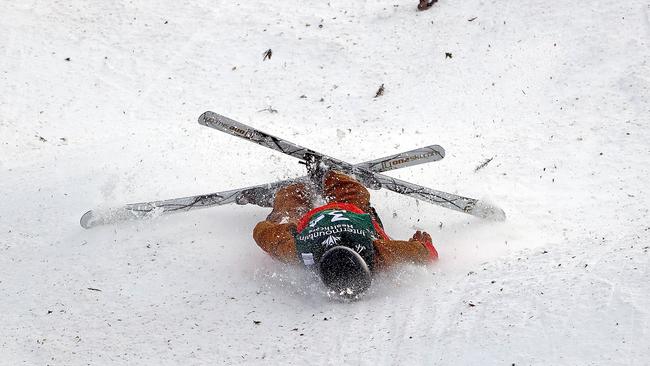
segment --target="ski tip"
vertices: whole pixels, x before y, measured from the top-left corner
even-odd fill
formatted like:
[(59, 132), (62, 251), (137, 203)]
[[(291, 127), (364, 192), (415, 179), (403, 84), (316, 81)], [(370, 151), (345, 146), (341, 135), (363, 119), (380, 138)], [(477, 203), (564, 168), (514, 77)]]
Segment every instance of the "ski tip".
[(492, 205), (482, 201), (478, 201), (472, 210), (472, 215), (483, 218), (488, 220), (502, 222), (506, 220), (506, 215), (504, 211), (500, 208)]
[(429, 147), (439, 155), (439, 158), (436, 160), (441, 160), (445, 157), (446, 153), (445, 149), (442, 146), (438, 145), (432, 145)]
[(208, 120), (214, 118), (215, 113), (211, 111), (206, 111), (200, 115), (198, 119), (198, 123), (202, 125), (207, 126)]
[(80, 224), (83, 228), (88, 229), (98, 226), (116, 222), (124, 220), (129, 218), (128, 211), (121, 208), (112, 208), (108, 209), (97, 209), (88, 211), (82, 216), (80, 220)]
[(87, 211), (87, 212), (83, 214), (80, 220), (80, 224), (84, 229), (88, 229), (92, 227), (93, 218), (93, 214), (92, 211)]

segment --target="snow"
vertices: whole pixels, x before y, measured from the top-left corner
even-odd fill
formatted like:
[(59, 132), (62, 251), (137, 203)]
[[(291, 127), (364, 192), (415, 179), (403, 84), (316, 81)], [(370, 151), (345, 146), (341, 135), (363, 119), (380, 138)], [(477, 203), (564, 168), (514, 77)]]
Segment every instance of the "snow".
[[(641, 365), (650, 363), (649, 199), (650, 105), (650, 7), (645, 1), (444, 1), (425, 12), (414, 12), (417, 1), (241, 2), (72, 1), (64, 2), (0, 2), (0, 172), (0, 365), (191, 364)], [(485, 200), (503, 207), (509, 217), (505, 223), (488, 222), (384, 191), (371, 192), (390, 235), (404, 239), (420, 228), (431, 232), (442, 259), (429, 268), (407, 266), (379, 275), (366, 297), (354, 303), (333, 301), (307, 272), (272, 261), (252, 242), (251, 229), (269, 210), (235, 205), (85, 230), (77, 222), (85, 210), (218, 191), (294, 177), (305, 173), (294, 159), (198, 125), (196, 118), (209, 109), (324, 153), (355, 163), (429, 144), (441, 144), (448, 154), (441, 161), (387, 173), (400, 179)], [(262, 61), (264, 51), (272, 48), (272, 59)], [(489, 164), (475, 172), (477, 165), (494, 156)], [(373, 98), (382, 83), (386, 93)]]

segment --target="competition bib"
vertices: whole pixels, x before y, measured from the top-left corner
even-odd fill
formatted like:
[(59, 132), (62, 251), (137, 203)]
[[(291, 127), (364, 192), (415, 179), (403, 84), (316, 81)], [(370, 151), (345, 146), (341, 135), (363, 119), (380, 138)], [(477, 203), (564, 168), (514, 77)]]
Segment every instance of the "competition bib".
[(335, 246), (345, 246), (357, 251), (371, 268), (374, 256), (374, 248), (372, 242), (378, 237), (369, 214), (359, 214), (348, 211), (334, 209), (317, 212), (313, 215), (303, 230), (296, 234), (296, 246), (299, 258), (306, 266), (312, 266), (319, 263), (321, 257), (326, 251)]

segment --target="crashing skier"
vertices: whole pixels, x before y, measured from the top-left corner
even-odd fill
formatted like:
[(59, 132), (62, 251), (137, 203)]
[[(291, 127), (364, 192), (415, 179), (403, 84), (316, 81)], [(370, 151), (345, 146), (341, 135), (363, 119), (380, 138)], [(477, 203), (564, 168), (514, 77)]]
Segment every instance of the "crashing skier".
[[(375, 271), (387, 268), (398, 263), (411, 263), (422, 264), (437, 260), (438, 254), (428, 233), (417, 231), (409, 241), (391, 240), (384, 231), (376, 212), (370, 204), (370, 193), (361, 183), (342, 173), (330, 170), (323, 177), (322, 192), (316, 192), (318, 184), (296, 183), (290, 184), (278, 190), (275, 197), (272, 211), (265, 220), (257, 224), (253, 232), (253, 236), (257, 244), (272, 257), (287, 263), (302, 263), (307, 267), (315, 270), (329, 289), (344, 297), (356, 297), (369, 288)], [(325, 205), (314, 207), (316, 201), (321, 198), (325, 201)]]
[[(436, 259), (438, 255), (428, 233), (417, 231), (409, 241), (394, 241), (385, 234), (381, 222), (370, 204), (367, 187), (373, 189), (384, 188), (406, 196), (485, 219), (503, 222), (507, 217), (502, 209), (484, 201), (432, 189), (381, 174), (388, 171), (442, 159), (445, 153), (440, 145), (432, 145), (353, 165), (271, 135), (208, 110), (199, 117), (200, 124), (246, 140), (296, 158), (307, 167), (309, 175), (305, 177), (220, 192), (156, 201), (136, 203), (100, 210), (90, 210), (81, 217), (80, 226), (87, 228), (126, 220), (152, 218), (157, 216), (234, 203), (273, 207), (271, 214), (254, 228), (254, 238), (258, 245), (272, 256), (285, 262), (302, 263), (319, 273), (324, 283), (344, 297), (351, 298), (365, 291), (370, 285), (374, 272), (401, 262), (426, 263)], [(318, 199), (326, 205), (319, 206)]]

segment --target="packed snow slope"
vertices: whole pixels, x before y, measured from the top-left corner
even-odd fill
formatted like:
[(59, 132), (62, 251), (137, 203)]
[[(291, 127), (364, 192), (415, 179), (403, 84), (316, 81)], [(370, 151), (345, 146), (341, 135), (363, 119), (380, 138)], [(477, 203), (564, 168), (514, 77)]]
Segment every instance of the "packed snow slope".
[[(0, 365), (205, 365), (210, 364), (429, 365), (650, 365), (650, 279), (648, 274), (650, 158), (650, 7), (646, 1), (440, 1), (427, 12), (415, 12), (416, 0), (376, 1), (94, 1), (0, 2), (0, 339)], [(505, 223), (488, 222), (385, 191), (372, 191), (372, 198), (391, 236), (408, 239), (417, 228), (433, 235), (442, 259), (428, 268), (407, 266), (380, 275), (364, 298), (351, 304), (336, 301), (306, 272), (271, 261), (253, 242), (250, 231), (269, 209), (233, 205), (83, 231), (77, 221), (87, 209), (219, 191), (302, 175), (304, 169), (292, 158), (198, 125), (196, 118), (209, 109), (316, 150), (355, 163), (431, 144), (441, 144), (448, 153), (442, 161), (388, 173), (411, 182), (490, 201), (502, 207), (509, 217)], [(386, 93), (374, 98), (381, 83)], [(273, 57), (262, 60), (269, 48)]]

